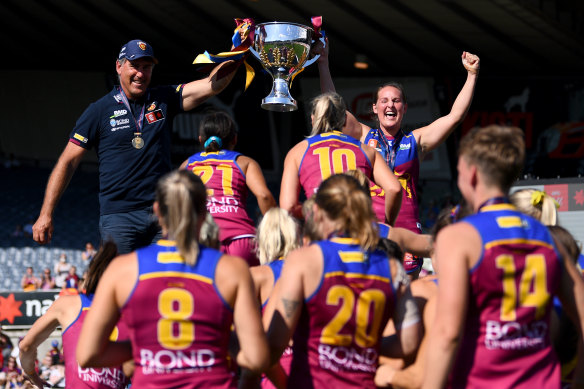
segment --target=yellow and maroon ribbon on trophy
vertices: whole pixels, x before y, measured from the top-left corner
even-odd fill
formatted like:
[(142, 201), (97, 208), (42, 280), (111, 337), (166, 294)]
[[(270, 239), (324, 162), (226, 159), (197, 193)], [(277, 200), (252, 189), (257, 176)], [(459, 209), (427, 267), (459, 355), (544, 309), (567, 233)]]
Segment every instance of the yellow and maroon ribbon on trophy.
[[(324, 36), (324, 31), (321, 32), (322, 22), (322, 16), (313, 16), (315, 17), (311, 17), (311, 21), (312, 27), (314, 31), (314, 35), (313, 39), (315, 40), (319, 39)], [(305, 69), (304, 67), (297, 72), (293, 74), (290, 80), (290, 87), (291, 87), (293, 80)]]
[[(215, 55), (211, 54), (206, 51), (202, 54), (199, 54), (192, 64), (208, 64), (212, 67), (215, 66), (210, 64), (217, 64), (232, 60), (235, 61), (238, 67), (243, 61), (246, 69), (246, 78), (245, 89), (247, 89), (255, 76), (255, 70), (247, 63), (246, 59), (249, 54), (249, 48), (253, 43), (255, 23), (252, 19), (248, 18), (243, 19), (235, 18), (236, 28), (232, 37), (232, 49), (228, 52), (222, 52)], [(221, 78), (225, 75), (217, 73), (217, 77)]]

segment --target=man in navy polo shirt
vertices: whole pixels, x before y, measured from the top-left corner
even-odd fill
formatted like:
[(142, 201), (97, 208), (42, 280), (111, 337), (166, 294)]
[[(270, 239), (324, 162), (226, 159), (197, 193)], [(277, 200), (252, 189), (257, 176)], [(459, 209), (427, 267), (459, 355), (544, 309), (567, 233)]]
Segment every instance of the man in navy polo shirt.
[[(53, 231), (53, 213), (59, 200), (86, 151), (94, 147), (98, 155), (100, 188), (99, 196), (100, 208), (100, 220), (99, 224), (102, 240), (112, 240), (116, 242), (120, 254), (130, 252), (161, 238), (160, 229), (152, 211), (156, 183), (160, 177), (171, 170), (170, 150), (172, 125), (175, 114), (193, 109), (207, 99), (221, 92), (233, 78), (236, 68), (232, 62), (226, 62), (216, 67), (206, 78), (180, 85), (149, 87), (154, 65), (158, 62), (150, 45), (140, 40), (132, 40), (123, 46), (115, 63), (120, 85), (88, 107), (78, 120), (67, 144), (49, 178), (40, 215), (33, 227), (33, 239), (42, 244), (50, 242)], [(220, 70), (223, 76), (217, 77)]]

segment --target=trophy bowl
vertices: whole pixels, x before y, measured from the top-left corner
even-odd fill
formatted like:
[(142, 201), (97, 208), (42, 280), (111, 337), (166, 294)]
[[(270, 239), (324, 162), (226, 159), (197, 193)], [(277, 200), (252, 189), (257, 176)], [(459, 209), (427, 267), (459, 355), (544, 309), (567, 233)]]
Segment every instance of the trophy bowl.
[(252, 52), (273, 79), (272, 89), (269, 95), (263, 99), (261, 107), (267, 110), (282, 112), (293, 111), (297, 109), (297, 104), (290, 94), (289, 87), (290, 83), (296, 74), (304, 68), (315, 61), (318, 57), (312, 58), (308, 63), (307, 61), (313, 38), (314, 32), (312, 28), (299, 24), (283, 22), (269, 22), (256, 25), (253, 48)]

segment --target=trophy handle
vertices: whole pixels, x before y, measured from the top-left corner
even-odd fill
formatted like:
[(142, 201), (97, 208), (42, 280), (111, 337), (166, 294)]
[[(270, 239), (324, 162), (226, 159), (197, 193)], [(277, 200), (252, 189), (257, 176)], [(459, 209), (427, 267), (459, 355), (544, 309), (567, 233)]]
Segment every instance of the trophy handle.
[[(304, 68), (311, 65), (312, 64), (321, 56), (319, 55), (317, 55), (315, 56), (309, 60), (306, 61), (303, 67)], [(322, 36), (321, 37), (319, 40), (324, 44), (322, 45), (326, 45), (325, 39), (325, 35), (324, 31), (321, 31)]]
[(254, 49), (253, 45), (250, 45), (249, 48), (250, 51), (254, 56), (255, 57), (259, 60), (260, 58), (259, 53)]

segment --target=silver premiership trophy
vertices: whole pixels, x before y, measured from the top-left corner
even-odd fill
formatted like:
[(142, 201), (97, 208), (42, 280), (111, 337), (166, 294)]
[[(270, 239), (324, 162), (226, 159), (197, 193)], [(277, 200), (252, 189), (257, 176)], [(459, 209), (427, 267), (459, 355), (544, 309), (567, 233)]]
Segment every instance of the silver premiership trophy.
[(297, 104), (290, 94), (289, 85), (295, 74), (318, 59), (318, 55), (307, 62), (314, 34), (314, 29), (300, 24), (281, 22), (270, 22), (256, 25), (254, 43), (251, 51), (273, 78), (273, 85), (270, 94), (262, 100), (261, 107), (267, 110), (282, 112), (293, 111), (297, 109)]

